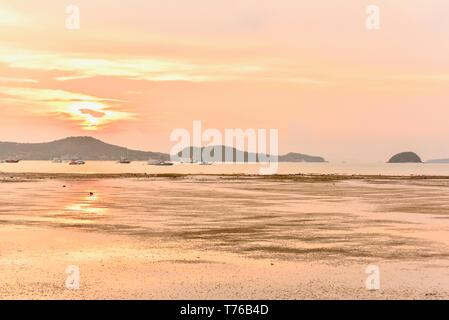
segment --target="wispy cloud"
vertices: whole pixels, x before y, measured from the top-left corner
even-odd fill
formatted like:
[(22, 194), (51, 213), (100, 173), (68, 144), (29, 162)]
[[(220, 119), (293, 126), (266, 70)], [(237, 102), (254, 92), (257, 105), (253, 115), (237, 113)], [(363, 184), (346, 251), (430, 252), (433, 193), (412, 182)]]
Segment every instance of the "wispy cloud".
[(131, 58), (99, 57), (72, 56), (49, 52), (39, 52), (20, 49), (12, 49), (4, 47), (0, 51), (0, 62), (12, 68), (28, 69), (49, 71), (54, 70), (69, 72), (74, 74), (55, 78), (60, 81), (67, 81), (98, 76), (111, 76), (137, 80), (158, 81), (182, 81), (199, 82), (245, 80), (276, 82), (295, 82), (303, 84), (316, 84), (323, 83), (323, 80), (310, 78), (300, 75), (292, 75), (278, 68), (258, 64), (240, 63), (219, 64), (215, 63), (192, 63), (149, 57)]
[(11, 83), (15, 84), (20, 83), (24, 84), (29, 83), (27, 84), (34, 83), (38, 83), (38, 81), (33, 79), (25, 78), (6, 77), (0, 77), (0, 83)]
[(12, 9), (2, 4), (0, 4), (0, 26), (4, 26), (8, 27), (12, 26), (14, 27), (26, 24), (26, 20), (19, 13)]

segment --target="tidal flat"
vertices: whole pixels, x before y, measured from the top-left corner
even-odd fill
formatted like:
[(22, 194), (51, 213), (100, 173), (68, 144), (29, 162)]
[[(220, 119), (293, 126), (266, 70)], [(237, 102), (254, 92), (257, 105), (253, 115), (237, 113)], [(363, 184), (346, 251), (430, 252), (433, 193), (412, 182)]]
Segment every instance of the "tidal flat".
[[(0, 299), (307, 299), (449, 299), (449, 177), (427, 176), (404, 177), (400, 176), (283, 175), (275, 176), (159, 174), (31, 174), (3, 173), (0, 179)], [(371, 265), (379, 266), (380, 290), (367, 290), (365, 269)], [(80, 287), (76, 290), (65, 287), (67, 266), (78, 266), (80, 271)]]

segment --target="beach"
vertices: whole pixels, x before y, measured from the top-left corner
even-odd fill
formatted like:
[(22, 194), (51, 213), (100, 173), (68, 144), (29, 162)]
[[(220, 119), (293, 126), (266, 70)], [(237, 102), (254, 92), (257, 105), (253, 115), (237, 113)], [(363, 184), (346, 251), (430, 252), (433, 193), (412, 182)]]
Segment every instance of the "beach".
[[(0, 298), (7, 299), (449, 299), (449, 177), (438, 176), (284, 175), (275, 176), (200, 174), (126, 174), (0, 173)], [(380, 270), (380, 289), (368, 291), (365, 284), (368, 275), (365, 268), (375, 265)], [(76, 266), (80, 273), (80, 289), (66, 288), (67, 266)]]

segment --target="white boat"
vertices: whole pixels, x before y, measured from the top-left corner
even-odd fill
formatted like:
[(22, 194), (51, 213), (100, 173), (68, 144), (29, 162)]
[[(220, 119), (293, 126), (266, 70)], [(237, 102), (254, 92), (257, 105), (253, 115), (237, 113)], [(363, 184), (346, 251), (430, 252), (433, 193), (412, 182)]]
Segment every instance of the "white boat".
[(146, 163), (149, 165), (162, 166), (170, 166), (174, 165), (174, 163), (167, 161), (154, 160), (150, 160)]
[(162, 166), (173, 166), (174, 164), (174, 163), (166, 161), (163, 161), (155, 165)]
[(203, 161), (199, 164), (202, 165), (212, 165), (212, 163), (211, 162), (207, 162)]
[(59, 158), (54, 158), (52, 161), (52, 163), (62, 163), (63, 161)]
[(147, 165), (155, 165), (161, 162), (160, 160), (154, 159), (150, 159), (147, 161)]
[(183, 164), (191, 164), (199, 162), (192, 159), (181, 159), (180, 163)]

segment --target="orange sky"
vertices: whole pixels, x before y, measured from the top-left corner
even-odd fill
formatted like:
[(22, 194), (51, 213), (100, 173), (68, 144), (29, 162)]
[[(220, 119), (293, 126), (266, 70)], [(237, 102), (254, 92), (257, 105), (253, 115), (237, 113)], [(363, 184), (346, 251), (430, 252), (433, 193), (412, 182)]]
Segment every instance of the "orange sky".
[[(376, 1), (318, 0), (269, 0), (192, 0), (188, 1), (118, 0), (31, 1), (3, 0), (0, 4), (0, 105), (2, 112), (0, 131), (0, 141), (41, 142), (73, 135), (92, 135), (108, 142), (141, 149), (168, 152), (172, 145), (169, 140), (170, 131), (177, 128), (191, 128), (193, 120), (201, 120), (205, 128), (279, 128), (281, 152), (293, 151), (324, 156), (330, 160), (384, 161), (393, 153), (409, 150), (417, 151), (424, 159), (449, 157), (449, 24), (449, 2), (445, 0), (380, 0)], [(372, 3), (380, 7), (381, 30), (369, 31), (365, 28), (365, 8)], [(70, 3), (80, 7), (81, 28), (76, 30), (65, 29), (66, 7)]]

